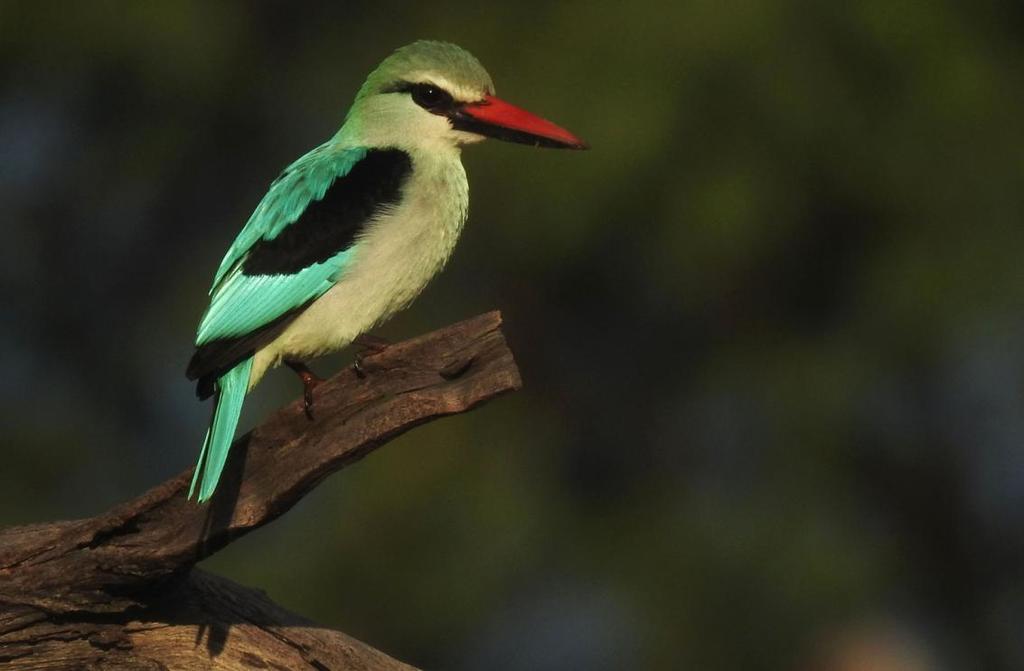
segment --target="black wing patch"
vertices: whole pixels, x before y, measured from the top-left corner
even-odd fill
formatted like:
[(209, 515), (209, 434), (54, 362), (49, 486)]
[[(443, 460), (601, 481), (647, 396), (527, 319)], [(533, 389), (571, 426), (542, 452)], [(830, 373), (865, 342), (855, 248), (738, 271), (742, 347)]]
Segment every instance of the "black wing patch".
[(412, 169), (411, 158), (404, 151), (393, 149), (371, 150), (343, 177), (336, 180), (328, 189), (321, 200), (310, 203), (300, 217), (272, 240), (259, 240), (249, 251), (242, 263), (242, 272), (247, 275), (266, 275), (293, 274), (315, 263), (325, 261), (351, 246), (365, 224), (379, 208), (397, 203), (404, 185)]
[[(411, 157), (400, 149), (371, 150), (343, 177), (336, 179), (327, 190), (321, 200), (310, 203), (300, 217), (272, 240), (260, 240), (251, 248), (242, 262), (241, 269), (245, 275), (275, 275), (296, 273), (313, 264), (325, 261), (351, 246), (367, 221), (381, 208), (398, 203), (405, 183), (412, 170)], [(215, 380), (243, 360), (274, 340), (308, 307), (307, 303), (240, 337), (212, 341), (197, 347), (185, 374), (189, 380), (197, 380), (197, 394), (202, 400), (213, 394)]]

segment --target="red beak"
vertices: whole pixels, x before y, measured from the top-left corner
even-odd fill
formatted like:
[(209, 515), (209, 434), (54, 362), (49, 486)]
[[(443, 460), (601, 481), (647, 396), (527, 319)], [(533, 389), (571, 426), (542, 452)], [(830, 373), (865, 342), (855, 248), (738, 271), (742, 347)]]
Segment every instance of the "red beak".
[(491, 95), (485, 95), (483, 101), (462, 105), (449, 115), (453, 128), (503, 140), (550, 148), (588, 149), (588, 144), (564, 128)]

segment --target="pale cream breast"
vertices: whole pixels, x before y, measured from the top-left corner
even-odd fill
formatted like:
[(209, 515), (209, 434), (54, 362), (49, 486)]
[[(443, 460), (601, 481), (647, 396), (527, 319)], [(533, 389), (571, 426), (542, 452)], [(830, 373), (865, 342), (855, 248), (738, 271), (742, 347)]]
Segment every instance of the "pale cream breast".
[(358, 239), (352, 260), (338, 283), (300, 314), (279, 337), (257, 353), (250, 379), (250, 388), (256, 384), (268, 368), (278, 365), (284, 358), (305, 359), (340, 349), (411, 302), (444, 265), (454, 249), (468, 212), (468, 183), (457, 147), (448, 151), (412, 152), (413, 170), (404, 187), (403, 196), (398, 205), (377, 215)]

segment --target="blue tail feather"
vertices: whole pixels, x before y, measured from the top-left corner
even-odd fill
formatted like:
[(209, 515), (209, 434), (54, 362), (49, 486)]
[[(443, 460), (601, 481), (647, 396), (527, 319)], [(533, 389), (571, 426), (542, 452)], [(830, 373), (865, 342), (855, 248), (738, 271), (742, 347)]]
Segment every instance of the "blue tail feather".
[(239, 419), (243, 401), (247, 391), (253, 360), (251, 356), (220, 377), (216, 383), (217, 392), (214, 398), (214, 413), (194, 473), (188, 496), (192, 498), (198, 485), (198, 502), (202, 503), (211, 497), (217, 485), (231, 446)]

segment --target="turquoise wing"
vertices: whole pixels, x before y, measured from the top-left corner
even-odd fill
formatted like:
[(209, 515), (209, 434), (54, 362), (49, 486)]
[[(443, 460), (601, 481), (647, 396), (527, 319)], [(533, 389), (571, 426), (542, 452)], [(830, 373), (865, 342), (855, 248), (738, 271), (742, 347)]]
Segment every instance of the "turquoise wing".
[(311, 204), (322, 199), (330, 186), (338, 179), (345, 176), (366, 156), (367, 150), (363, 148), (339, 150), (323, 144), (294, 162), (275, 181), (229, 249), (217, 272), (210, 292), (211, 301), (197, 328), (196, 345), (200, 346), (214, 341), (241, 337), (308, 303), (326, 292), (337, 280), (351, 260), (355, 248), (349, 247), (322, 261), (288, 274), (248, 274), (242, 271), (247, 253), (260, 241), (272, 241), (284, 232), (289, 225), (297, 221)]

